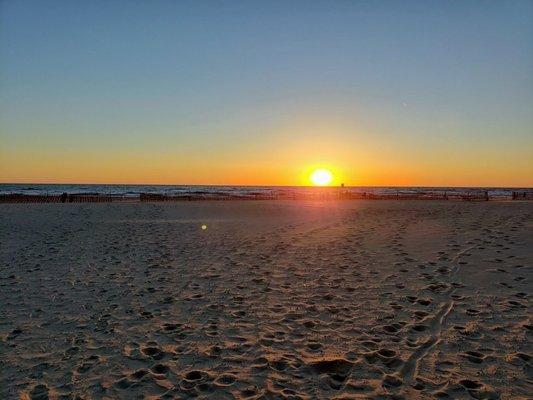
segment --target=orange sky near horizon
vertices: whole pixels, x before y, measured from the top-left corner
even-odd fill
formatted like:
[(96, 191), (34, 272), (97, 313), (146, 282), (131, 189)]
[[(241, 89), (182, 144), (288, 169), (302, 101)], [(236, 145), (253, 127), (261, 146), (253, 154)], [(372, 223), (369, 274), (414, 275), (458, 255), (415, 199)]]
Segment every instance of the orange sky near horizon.
[(440, 158), (419, 156), (415, 160), (412, 152), (406, 156), (389, 149), (382, 148), (373, 152), (360, 146), (359, 150), (346, 148), (334, 150), (332, 146), (324, 145), (320, 152), (309, 149), (301, 149), (292, 153), (290, 148), (267, 151), (261, 154), (252, 152), (246, 156), (234, 155), (209, 151), (203, 154), (196, 152), (190, 154), (167, 152), (152, 153), (139, 151), (118, 152), (74, 151), (37, 151), (5, 152), (0, 149), (0, 182), (5, 183), (163, 184), (224, 185), (312, 185), (309, 176), (315, 168), (324, 168), (331, 170), (333, 177), (331, 185), (362, 186), (456, 186), (533, 187), (533, 163), (526, 153), (510, 165), (505, 159), (498, 160), (497, 154), (488, 154), (484, 157), (469, 158), (467, 154), (444, 155)]
[(238, 130), (214, 130), (215, 134), (201, 137), (194, 130), (188, 135), (175, 136), (156, 131), (151, 134), (118, 132), (108, 141), (105, 136), (73, 135), (42, 128), (42, 135), (30, 142), (8, 136), (0, 150), (0, 183), (91, 183), (225, 185), (312, 185), (308, 177), (315, 168), (328, 168), (334, 173), (332, 185), (361, 186), (440, 186), (533, 187), (533, 159), (530, 155), (530, 138), (526, 137), (509, 144), (504, 136), (485, 141), (456, 134), (432, 135), (366, 124), (349, 118), (305, 112), (294, 112), (275, 123), (256, 128), (245, 126)]
[[(97, 138), (60, 135), (57, 139), (52, 132), (45, 132), (41, 139), (30, 143), (13, 140), (0, 149), (0, 183), (91, 183), (225, 185), (312, 185), (308, 177), (315, 168), (327, 168), (333, 172), (333, 185), (360, 186), (440, 186), (533, 187), (533, 159), (530, 155), (528, 138), (510, 145), (503, 139), (481, 142), (463, 137), (456, 141), (447, 136), (426, 136), (403, 132), (392, 134), (377, 128), (361, 129), (358, 122), (304, 114), (299, 118), (291, 117), (276, 125), (264, 127), (261, 135), (248, 136), (245, 131), (231, 134), (225, 132), (209, 140), (201, 140), (193, 134), (185, 138), (167, 137), (164, 143), (151, 141), (151, 135), (130, 136), (127, 146), (121, 140), (104, 146)], [(502, 151), (512, 151), (513, 157), (502, 157)]]

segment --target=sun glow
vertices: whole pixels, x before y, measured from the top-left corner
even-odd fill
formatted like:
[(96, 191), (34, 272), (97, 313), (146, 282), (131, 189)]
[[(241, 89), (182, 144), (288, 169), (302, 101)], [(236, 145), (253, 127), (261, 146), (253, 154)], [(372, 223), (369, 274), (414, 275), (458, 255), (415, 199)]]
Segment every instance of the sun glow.
[(313, 171), (310, 176), (310, 179), (313, 184), (319, 186), (324, 186), (329, 185), (332, 181), (333, 180), (333, 176), (331, 172), (330, 171), (326, 169), (321, 168)]

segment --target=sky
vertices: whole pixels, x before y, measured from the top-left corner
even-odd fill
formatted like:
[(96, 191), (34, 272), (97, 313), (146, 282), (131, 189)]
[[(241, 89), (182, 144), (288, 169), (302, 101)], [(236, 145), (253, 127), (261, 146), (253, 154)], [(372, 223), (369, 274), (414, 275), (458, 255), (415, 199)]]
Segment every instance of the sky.
[(328, 168), (335, 174), (333, 184), (420, 186), (533, 186), (533, 1), (274, 1), (160, 1), (0, 0), (0, 183), (128, 183), (284, 185), (308, 184), (307, 176), (316, 167)]

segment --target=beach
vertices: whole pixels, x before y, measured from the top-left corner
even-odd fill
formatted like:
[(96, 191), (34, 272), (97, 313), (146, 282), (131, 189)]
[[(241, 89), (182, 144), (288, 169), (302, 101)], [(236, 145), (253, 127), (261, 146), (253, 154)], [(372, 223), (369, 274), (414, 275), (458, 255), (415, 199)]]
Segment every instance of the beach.
[(382, 200), (308, 201), (215, 201), (148, 203), (0, 204), (0, 399), (390, 399), (528, 399), (533, 392), (531, 297), (533, 264), (533, 201), (466, 202)]

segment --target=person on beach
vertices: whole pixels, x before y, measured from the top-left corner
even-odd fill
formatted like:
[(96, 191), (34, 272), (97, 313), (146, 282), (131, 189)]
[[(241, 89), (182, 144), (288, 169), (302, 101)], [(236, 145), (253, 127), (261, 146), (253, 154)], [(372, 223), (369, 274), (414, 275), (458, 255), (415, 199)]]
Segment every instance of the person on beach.
[(62, 203), (65, 203), (67, 199), (67, 194), (65, 191), (63, 194), (62, 192), (61, 199), (60, 197)]

